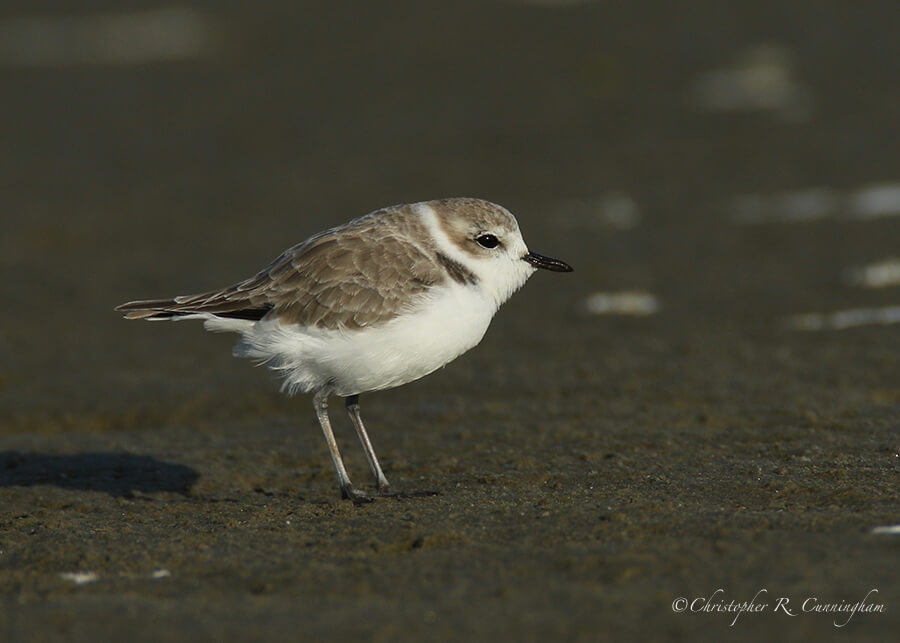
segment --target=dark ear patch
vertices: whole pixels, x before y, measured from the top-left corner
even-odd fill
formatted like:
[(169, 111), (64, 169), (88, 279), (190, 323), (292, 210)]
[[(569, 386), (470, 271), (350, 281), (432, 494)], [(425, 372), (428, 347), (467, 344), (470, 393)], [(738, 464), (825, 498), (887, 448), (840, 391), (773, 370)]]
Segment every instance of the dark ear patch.
[(478, 281), (478, 277), (464, 266), (441, 252), (436, 252), (436, 258), (440, 264), (451, 278), (458, 283), (463, 284), (470, 284), (475, 285)]

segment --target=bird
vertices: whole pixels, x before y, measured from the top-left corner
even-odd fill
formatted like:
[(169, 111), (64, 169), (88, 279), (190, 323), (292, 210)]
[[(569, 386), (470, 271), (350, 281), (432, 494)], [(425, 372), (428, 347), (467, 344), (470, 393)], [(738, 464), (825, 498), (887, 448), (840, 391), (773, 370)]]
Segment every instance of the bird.
[[(342, 498), (358, 503), (371, 502), (375, 497), (407, 495), (393, 490), (383, 471), (361, 418), (360, 395), (401, 386), (432, 373), (479, 344), (498, 308), (539, 269), (570, 273), (574, 269), (563, 261), (529, 251), (515, 218), (505, 207), (477, 198), (449, 198), (385, 207), (319, 233), (283, 252), (269, 265), (250, 278), (223, 289), (165, 299), (130, 301), (114, 308), (130, 320), (203, 320), (206, 330), (241, 334), (232, 354), (264, 364), (283, 378), (282, 390), (290, 395), (309, 392), (336, 471)], [(328, 408), (330, 396), (342, 397), (375, 480), (375, 496), (362, 492), (352, 485), (333, 433)]]

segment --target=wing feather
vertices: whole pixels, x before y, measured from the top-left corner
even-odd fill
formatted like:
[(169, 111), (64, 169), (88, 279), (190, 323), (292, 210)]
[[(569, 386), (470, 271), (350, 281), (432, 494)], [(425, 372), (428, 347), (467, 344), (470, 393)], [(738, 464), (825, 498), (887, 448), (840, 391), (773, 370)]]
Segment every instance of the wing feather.
[(323, 328), (359, 328), (381, 324), (403, 313), (424, 299), (429, 289), (445, 280), (446, 274), (426, 247), (413, 244), (385, 220), (406, 214), (402, 223), (417, 224), (407, 213), (395, 212), (379, 218), (371, 215), (318, 235), (284, 252), (266, 268), (250, 278), (225, 289), (175, 298), (129, 302), (116, 308), (130, 319), (163, 319), (195, 314), (208, 314), (224, 317), (255, 320), (274, 316), (284, 323)]

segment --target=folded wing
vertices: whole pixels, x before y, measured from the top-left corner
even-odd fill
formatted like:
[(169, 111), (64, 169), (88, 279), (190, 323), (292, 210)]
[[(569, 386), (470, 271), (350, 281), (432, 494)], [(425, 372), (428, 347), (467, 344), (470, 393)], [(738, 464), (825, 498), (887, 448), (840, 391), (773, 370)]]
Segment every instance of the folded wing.
[(328, 329), (344, 328), (353, 329), (381, 324), (419, 305), (427, 296), (428, 290), (446, 279), (446, 273), (427, 253), (404, 239), (390, 235), (380, 235), (376, 242), (357, 231), (353, 234), (341, 229), (326, 232), (286, 251), (270, 265), (253, 277), (225, 289), (175, 298), (128, 302), (116, 308), (128, 319), (162, 320), (195, 316), (203, 318), (211, 316), (254, 321), (275, 317), (283, 323)]

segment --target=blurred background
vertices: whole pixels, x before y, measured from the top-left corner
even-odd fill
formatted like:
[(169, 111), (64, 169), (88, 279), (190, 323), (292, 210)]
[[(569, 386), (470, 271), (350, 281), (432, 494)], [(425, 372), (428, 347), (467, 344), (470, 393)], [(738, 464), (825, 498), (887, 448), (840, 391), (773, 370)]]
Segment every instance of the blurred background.
[[(879, 265), (897, 280), (900, 191), (898, 45), (892, 2), (847, 3), (603, 3), (539, 0), (525, 2), (149, 3), (7, 6), (0, 24), (0, 68), (5, 96), (0, 104), (3, 297), (8, 313), (1, 336), (3, 415), (100, 411), (139, 403), (147, 394), (179, 397), (204, 385), (196, 364), (211, 359), (218, 378), (238, 378), (243, 386), (268, 388), (265, 378), (229, 363), (225, 340), (201, 339), (197, 328), (124, 325), (109, 309), (125, 300), (202, 291), (239, 281), (309, 234), (388, 204), (468, 194), (500, 202), (516, 213), (532, 248), (571, 261), (579, 269), (575, 279), (535, 278), (529, 287), (544, 293), (517, 298), (517, 311), (546, 307), (550, 326), (588, 302), (594, 311), (667, 314), (689, 329), (727, 323), (776, 327), (786, 315), (899, 305), (895, 288), (870, 288), (852, 277)], [(606, 291), (635, 293), (636, 299), (587, 299)]]
[[(900, 315), (900, 44), (896, 1), (601, 2), (553, 0), (347, 2), (155, 2), (5, 3), (0, 9), (0, 301), (0, 435), (4, 450), (73, 453), (122, 449), (190, 462), (209, 491), (238, 469), (236, 486), (297, 490), (296, 467), (313, 472), (314, 496), (331, 499), (330, 466), (306, 399), (282, 398), (270, 375), (230, 358), (231, 336), (209, 336), (196, 324), (125, 323), (112, 308), (123, 301), (204, 291), (244, 279), (305, 237), (385, 205), (451, 196), (476, 196), (501, 203), (516, 214), (530, 248), (574, 264), (574, 275), (539, 274), (501, 310), (481, 347), (431, 379), (371, 398), (371, 435), (399, 477), (437, 477), (466, 459), (489, 471), (528, 452), (533, 475), (602, 473), (596, 488), (612, 488), (602, 455), (647, 447), (653, 451), (621, 465), (640, 478), (674, 445), (687, 459), (660, 479), (691, 485), (690, 453), (699, 439), (713, 459), (786, 457), (774, 436), (792, 435), (797, 457), (854, 458), (852, 486), (864, 485), (853, 511), (881, 513), (846, 529), (864, 531), (895, 514), (899, 387), (896, 361)], [(639, 586), (625, 589), (641, 614), (664, 618), (673, 594), (650, 601)], [(264, 482), (240, 460), (215, 464), (223, 448), (242, 450), (274, 470)], [(661, 555), (628, 563), (658, 587)], [(687, 564), (670, 578), (675, 588), (695, 585)], [(252, 454), (260, 446), (285, 453), (275, 466)], [(797, 501), (809, 507), (836, 503), (832, 491)], [(809, 523), (801, 519), (796, 551), (806, 551)], [(14, 568), (28, 588), (36, 579), (24, 561)], [(434, 436), (409, 431), (407, 423), (437, 426)], [(458, 466), (459, 481), (473, 478), (468, 464)], [(805, 470), (812, 490), (821, 471)], [(731, 468), (756, 472), (756, 460)], [(573, 599), (560, 589), (558, 610)], [(579, 587), (562, 570), (562, 586)]]

